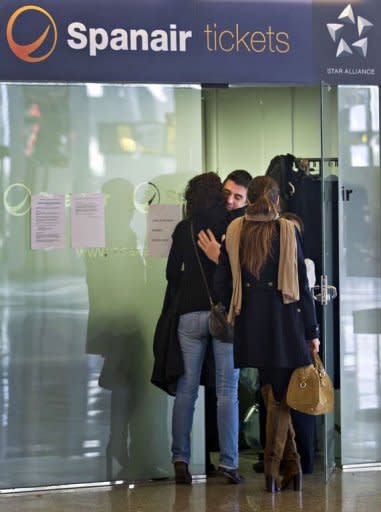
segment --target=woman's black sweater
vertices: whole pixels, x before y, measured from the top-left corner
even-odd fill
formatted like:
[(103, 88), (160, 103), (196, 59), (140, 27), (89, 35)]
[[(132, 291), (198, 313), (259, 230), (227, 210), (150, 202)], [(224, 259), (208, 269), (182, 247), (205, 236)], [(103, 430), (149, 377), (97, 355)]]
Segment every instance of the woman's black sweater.
[[(166, 277), (173, 290), (179, 290), (179, 313), (182, 314), (197, 311), (205, 311), (210, 310), (210, 303), (207, 292), (201, 273), (191, 236), (191, 223), (192, 223), (197, 246), (197, 236), (200, 231), (208, 228), (212, 230), (217, 240), (221, 240), (231, 219), (231, 215), (226, 211), (225, 204), (217, 207), (201, 210), (191, 217), (180, 222), (176, 227), (172, 236), (172, 245), (168, 259), (166, 270)], [(213, 298), (213, 278), (216, 265), (197, 247), (208, 285)]]

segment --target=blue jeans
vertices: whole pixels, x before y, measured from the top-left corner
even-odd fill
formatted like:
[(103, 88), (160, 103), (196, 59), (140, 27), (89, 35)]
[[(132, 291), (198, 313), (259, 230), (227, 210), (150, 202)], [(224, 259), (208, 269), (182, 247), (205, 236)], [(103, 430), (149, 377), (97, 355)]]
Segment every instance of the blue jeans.
[[(172, 462), (181, 461), (189, 464), (190, 456), (190, 436), (192, 427), (195, 404), (198, 394), (201, 372), (207, 345), (210, 338), (209, 329), (210, 311), (199, 311), (181, 315), (179, 321), (178, 334), (184, 362), (184, 373), (178, 380), (172, 420)], [(220, 466), (233, 469), (238, 468), (238, 388), (239, 370), (234, 368), (233, 351), (233, 344), (220, 342), (216, 339), (212, 339), (216, 371), (217, 417), (220, 452)]]

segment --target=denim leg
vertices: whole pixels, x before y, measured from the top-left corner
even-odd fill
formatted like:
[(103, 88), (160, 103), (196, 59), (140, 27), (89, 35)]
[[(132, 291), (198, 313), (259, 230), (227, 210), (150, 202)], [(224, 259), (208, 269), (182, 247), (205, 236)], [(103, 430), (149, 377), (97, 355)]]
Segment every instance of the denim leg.
[(201, 372), (209, 334), (208, 331), (208, 324), (209, 312), (200, 311), (185, 314), (180, 316), (178, 330), (179, 341), (182, 352), (184, 364), (184, 374), (177, 380), (177, 387), (173, 410), (172, 423), (172, 462), (178, 461), (182, 461), (189, 464), (190, 456), (190, 435), (192, 427), (195, 404), (197, 398)]
[(239, 369), (234, 368), (233, 343), (225, 343), (213, 338), (213, 343), (216, 371), (217, 412), (218, 427), (220, 450), (220, 466), (232, 469), (238, 468), (239, 461), (238, 450), (238, 435), (239, 423), (238, 400), (238, 391)]

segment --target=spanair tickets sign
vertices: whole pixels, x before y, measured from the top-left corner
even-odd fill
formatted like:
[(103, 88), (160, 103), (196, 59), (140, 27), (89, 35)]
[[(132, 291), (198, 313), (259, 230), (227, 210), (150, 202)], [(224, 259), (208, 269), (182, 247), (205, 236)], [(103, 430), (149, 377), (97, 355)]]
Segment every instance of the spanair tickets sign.
[(0, 80), (68, 81), (195, 83), (316, 83), (322, 80), (333, 83), (379, 83), (379, 71), (377, 65), (377, 50), (380, 46), (379, 23), (381, 4), (379, 0), (314, 2), (310, 0), (58, 0), (28, 2), (3, 0), (0, 4)]

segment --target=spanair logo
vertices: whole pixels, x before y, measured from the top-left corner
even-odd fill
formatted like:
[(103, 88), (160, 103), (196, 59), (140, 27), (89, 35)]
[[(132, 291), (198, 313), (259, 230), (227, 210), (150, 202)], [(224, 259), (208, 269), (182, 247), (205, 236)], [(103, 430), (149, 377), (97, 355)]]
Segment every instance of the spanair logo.
[(330, 36), (334, 43), (337, 44), (336, 53), (336, 57), (348, 57), (356, 53), (365, 59), (367, 57), (368, 45), (368, 37), (364, 37), (373, 27), (373, 23), (362, 16), (355, 16), (352, 6), (349, 3), (339, 15), (336, 23), (329, 23), (326, 25)]
[[(7, 40), (10, 48), (15, 55), (20, 59), (29, 63), (38, 63), (47, 59), (54, 52), (57, 42), (58, 36), (58, 32), (56, 24), (52, 16), (44, 9), (35, 5), (27, 5), (18, 9), (13, 13), (8, 22), (6, 32)], [(27, 33), (31, 40), (25, 41), (16, 40), (16, 36), (17, 30), (21, 24), (28, 24), (28, 18), (32, 15), (37, 15), (42, 20), (41, 29), (35, 34)]]
[[(87, 51), (90, 57), (96, 57), (98, 53), (108, 50), (115, 52), (134, 52), (138, 51), (145, 52), (186, 52), (188, 40), (192, 39), (192, 31), (178, 29), (176, 24), (171, 23), (165, 28), (155, 28), (150, 31), (143, 28), (116, 27), (110, 30), (103, 27), (88, 27), (80, 21), (74, 21), (68, 25), (66, 29), (68, 37), (66, 43), (71, 50), (82, 51)], [(58, 32), (55, 20), (47, 10), (35, 5), (26, 5), (16, 10), (11, 16), (7, 24), (6, 35), (10, 49), (19, 59), (29, 63), (39, 63), (49, 58), (56, 48), (58, 37)], [(33, 34), (29, 28), (33, 19), (33, 26), (41, 27)]]

